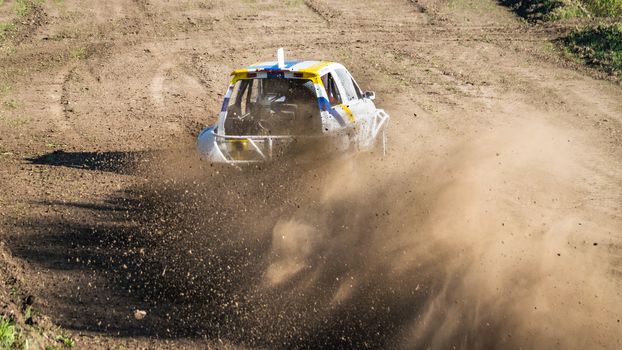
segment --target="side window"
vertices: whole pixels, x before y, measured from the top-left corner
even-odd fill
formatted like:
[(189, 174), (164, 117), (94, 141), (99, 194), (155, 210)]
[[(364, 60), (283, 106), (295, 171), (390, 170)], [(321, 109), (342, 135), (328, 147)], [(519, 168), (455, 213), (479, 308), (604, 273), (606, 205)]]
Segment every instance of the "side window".
[(356, 82), (352, 77), (351, 79), (356, 93), (358, 98), (361, 99), (364, 97), (362, 91)]
[(331, 73), (328, 73), (321, 77), (321, 78), (327, 94), (331, 106), (335, 106), (343, 103), (334, 78)]
[(253, 79), (249, 80), (249, 84), (248, 89), (245, 100), (245, 104), (243, 110), (247, 113), (252, 113), (256, 105), (261, 89), (263, 80), (259, 79)]
[(349, 101), (360, 98), (361, 96), (360, 91), (354, 82), (350, 74), (344, 69), (337, 69), (336, 73), (343, 85), (345, 91), (346, 99)]
[(243, 81), (239, 81), (235, 83), (232, 91), (227, 108), (227, 114), (226, 118), (240, 117), (242, 115), (240, 95), (244, 93), (244, 86)]
[(244, 80), (245, 89), (244, 93), (239, 96), (241, 104), (240, 107), (241, 107), (242, 115), (246, 115), (251, 113), (251, 109), (253, 101), (251, 101), (251, 97), (255, 94), (253, 94), (257, 84), (254, 84), (254, 80)]
[(251, 79), (246, 80), (241, 80), (237, 82), (234, 88), (229, 105), (229, 109), (234, 113), (240, 116), (243, 116), (251, 113), (254, 106), (257, 101), (260, 85), (258, 81)]

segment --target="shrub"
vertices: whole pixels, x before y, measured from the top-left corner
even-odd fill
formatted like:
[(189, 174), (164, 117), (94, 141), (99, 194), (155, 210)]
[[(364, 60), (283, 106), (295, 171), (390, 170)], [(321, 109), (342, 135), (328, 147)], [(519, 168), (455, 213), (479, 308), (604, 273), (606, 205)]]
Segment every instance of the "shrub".
[(2, 316), (0, 316), (0, 350), (4, 350), (12, 348), (16, 340), (16, 330), (12, 323), (9, 320)]
[(514, 10), (518, 15), (530, 21), (536, 21), (546, 19), (547, 16), (554, 11), (564, 6), (564, 2), (560, 0), (500, 0), (501, 4), (508, 6)]
[(584, 60), (587, 64), (599, 67), (612, 74), (617, 74), (622, 71), (622, 23), (618, 24), (600, 25), (576, 30), (563, 40), (564, 45), (574, 54)]
[(603, 17), (615, 17), (622, 16), (622, 0), (582, 0), (586, 7), (593, 15)]
[(599, 17), (622, 17), (622, 0), (499, 0), (502, 4), (510, 7), (520, 16), (530, 21), (553, 20), (581, 17), (587, 15)]

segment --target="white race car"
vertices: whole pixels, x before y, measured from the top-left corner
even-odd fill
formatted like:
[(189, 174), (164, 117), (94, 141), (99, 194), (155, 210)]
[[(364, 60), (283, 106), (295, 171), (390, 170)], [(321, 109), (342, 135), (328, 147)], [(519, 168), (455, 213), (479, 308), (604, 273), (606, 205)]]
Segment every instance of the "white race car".
[(336, 151), (343, 152), (348, 150), (367, 151), (375, 149), (382, 155), (386, 155), (387, 127), (390, 116), (381, 109), (377, 109), (373, 101), (376, 95), (372, 92), (363, 92), (346, 68), (342, 64), (325, 61), (284, 61), (283, 49), (278, 49), (278, 61), (260, 63), (234, 71), (220, 113), (218, 123), (202, 130), (198, 137), (198, 149), (202, 156), (213, 162), (232, 163), (249, 163), (269, 160), (303, 140), (320, 140), (331, 139)]

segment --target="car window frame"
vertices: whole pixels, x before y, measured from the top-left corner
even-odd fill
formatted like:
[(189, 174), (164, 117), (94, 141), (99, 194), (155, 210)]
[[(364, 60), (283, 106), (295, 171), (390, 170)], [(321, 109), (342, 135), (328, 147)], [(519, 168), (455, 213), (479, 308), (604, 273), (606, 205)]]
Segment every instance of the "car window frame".
[[(331, 105), (331, 108), (340, 105), (344, 103), (343, 94), (342, 88), (338, 79), (335, 79), (336, 73), (331, 70), (325, 74), (320, 77), (324, 86), (324, 89), (330, 105)], [(334, 90), (338, 94), (337, 99), (338, 101), (334, 104), (330, 102), (329, 88), (333, 91)], [(332, 81), (333, 88), (326, 86), (324, 79), (325, 76), (328, 76), (327, 81), (329, 85)]]
[[(339, 79), (339, 85), (343, 91), (342, 96), (346, 97), (345, 101), (342, 97), (342, 101), (351, 102), (362, 99), (362, 94), (360, 93), (360, 89), (356, 83), (354, 79), (348, 70), (345, 67), (341, 68), (341, 67), (334, 70), (335, 74)], [(342, 78), (346, 78), (345, 81), (350, 80), (352, 84), (354, 94), (350, 98), (350, 95), (347, 90), (345, 82)], [(340, 71), (344, 73), (344, 77), (342, 77), (338, 72)]]
[(352, 75), (351, 78), (351, 79), (355, 88), (355, 90), (359, 99), (363, 99), (365, 96), (362, 89), (361, 89), (359, 85), (356, 81)]

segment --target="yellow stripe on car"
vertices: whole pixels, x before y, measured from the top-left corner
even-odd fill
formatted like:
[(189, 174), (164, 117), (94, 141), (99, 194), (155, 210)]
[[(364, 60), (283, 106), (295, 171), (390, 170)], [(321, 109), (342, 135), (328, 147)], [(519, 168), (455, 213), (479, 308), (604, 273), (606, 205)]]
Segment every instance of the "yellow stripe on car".
[(347, 105), (343, 104), (339, 105), (344, 111), (346, 114), (346, 115), (350, 121), (351, 122), (355, 122), (355, 117), (351, 110)]
[(321, 61), (307, 68), (298, 70), (301, 72), (305, 72), (312, 73), (312, 74), (319, 75), (319, 71), (324, 68), (332, 64), (333, 64), (333, 62), (327, 61)]

